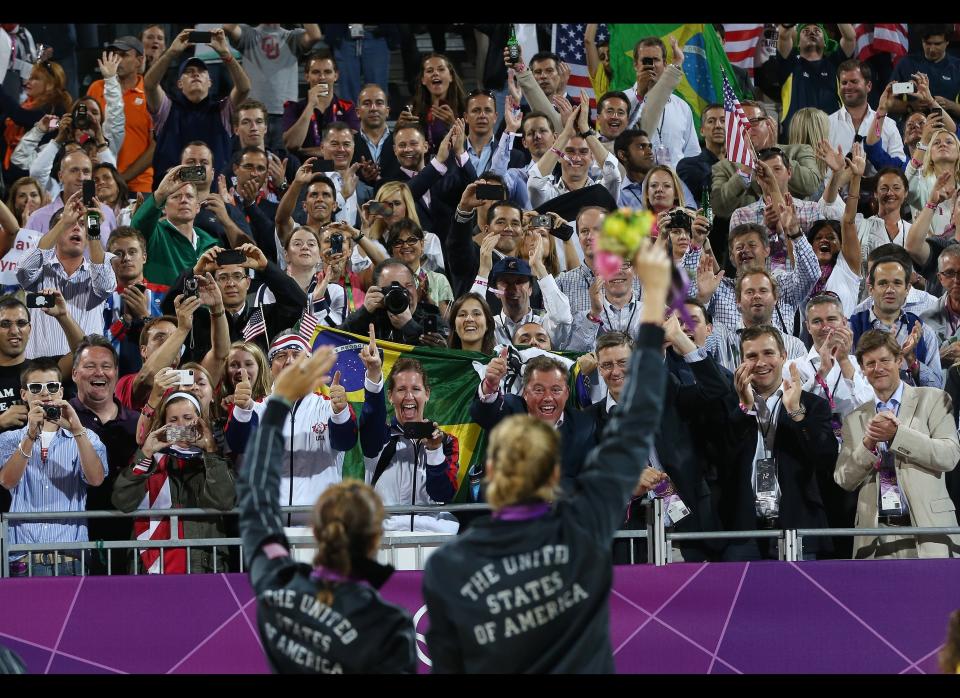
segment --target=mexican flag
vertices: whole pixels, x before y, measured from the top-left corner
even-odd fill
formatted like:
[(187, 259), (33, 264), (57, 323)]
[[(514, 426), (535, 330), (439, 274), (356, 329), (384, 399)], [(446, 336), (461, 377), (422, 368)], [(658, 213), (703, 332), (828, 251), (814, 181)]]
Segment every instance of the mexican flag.
[(653, 36), (661, 38), (666, 48), (666, 62), (671, 63), (673, 59), (670, 37), (676, 38), (684, 53), (683, 68), (684, 76), (674, 92), (691, 106), (696, 129), (699, 130), (701, 113), (708, 103), (723, 103), (721, 70), (725, 71), (738, 97), (743, 98), (738, 83), (733, 76), (733, 70), (718, 34), (711, 24), (607, 24), (610, 34), (610, 52), (613, 75), (610, 90), (626, 90), (636, 83), (633, 53), (636, 42), (643, 38)]
[[(456, 436), (459, 442), (460, 464), (458, 478), (461, 485), (454, 502), (468, 502), (468, 487), (463, 486), (466, 475), (470, 468), (485, 452), (486, 435), (479, 426), (471, 422), (469, 411), (481, 379), (474, 362), (485, 365), (491, 358), (480, 353), (422, 346), (415, 346), (378, 340), (377, 345), (382, 352), (384, 377), (388, 376), (397, 360), (402, 357), (416, 359), (422, 364), (429, 381), (430, 393), (423, 419), (437, 422), (444, 431)], [(310, 343), (314, 351), (325, 345), (333, 346), (338, 358), (329, 375), (341, 371), (341, 384), (346, 388), (349, 399), (359, 419), (364, 399), (364, 366), (358, 354), (369, 341), (368, 337), (318, 325)], [(363, 479), (365, 475), (360, 442), (345, 456), (343, 474), (345, 478)], [(393, 417), (393, 407), (387, 399), (388, 416)]]

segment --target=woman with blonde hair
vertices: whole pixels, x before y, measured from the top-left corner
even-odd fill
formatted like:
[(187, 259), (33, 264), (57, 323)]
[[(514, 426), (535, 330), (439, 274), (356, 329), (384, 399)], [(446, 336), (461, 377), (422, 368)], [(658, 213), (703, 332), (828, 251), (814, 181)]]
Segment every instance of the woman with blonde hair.
[(26, 221), (33, 212), (50, 202), (50, 196), (44, 190), (39, 180), (33, 177), (20, 177), (10, 187), (6, 205), (15, 216), (21, 227), (26, 225)]
[[(823, 111), (814, 107), (808, 107), (797, 110), (792, 117), (789, 128), (788, 145), (809, 145), (812, 149), (816, 150), (821, 141), (829, 141), (830, 128), (828, 115)], [(825, 177), (827, 170), (827, 164), (822, 160), (818, 160), (817, 163), (821, 181)], [(815, 200), (820, 197), (822, 190), (822, 183), (821, 189), (810, 196), (809, 200)]]
[[(547, 673), (613, 673), (614, 667), (610, 636), (608, 601), (612, 580), (612, 538), (647, 460), (662, 408), (666, 379), (661, 350), (665, 334), (661, 325), (671, 277), (671, 263), (661, 246), (646, 245), (633, 261), (645, 293), (637, 346), (631, 357), (630, 375), (619, 407), (568, 493), (556, 496), (561, 475), (559, 433), (553, 426), (525, 414), (506, 417), (491, 433), (486, 458), (486, 498), (493, 510), (492, 516), (476, 520), (468, 533), (443, 546), (429, 557), (423, 579), (423, 594), (431, 620), (427, 640), (434, 671), (440, 673)], [(529, 386), (536, 376), (527, 375), (529, 401), (538, 387), (544, 401), (544, 385)]]
[(245, 380), (251, 384), (253, 401), (260, 402), (271, 392), (271, 382), (272, 376), (267, 359), (262, 350), (256, 343), (240, 340), (230, 344), (230, 351), (224, 363), (220, 391), (221, 403), (228, 412), (232, 404), (232, 397), (238, 383)]
[[(317, 499), (313, 511), (312, 530), (318, 546), (313, 569), (294, 560), (282, 524), (280, 510), (280, 474), (287, 446), (283, 430), (292, 407), (326, 381), (335, 359), (332, 349), (324, 346), (309, 359), (302, 355), (278, 375), (258, 429), (254, 433), (238, 483), (241, 538), (250, 581), (258, 599), (257, 616), (262, 643), (272, 670), (279, 673), (413, 673), (416, 669), (416, 636), (410, 613), (383, 600), (377, 590), (392, 574), (392, 568), (375, 562), (384, 521), (384, 507), (372, 487), (356, 480), (330, 485)], [(324, 641), (300, 645), (297, 654), (288, 650), (297, 641), (276, 630), (293, 613), (308, 637), (320, 637)]]
[[(372, 277), (372, 267), (390, 256), (385, 246), (388, 230), (396, 223), (405, 218), (411, 220), (422, 228), (410, 188), (405, 183), (393, 181), (385, 184), (380, 188), (373, 200), (365, 203), (360, 209), (362, 238), (355, 242), (352, 262), (355, 269), (362, 268)], [(428, 269), (440, 273), (444, 272), (444, 260), (439, 238), (433, 233), (424, 231), (424, 266)], [(369, 277), (365, 283), (369, 284)]]
[[(929, 203), (939, 177), (946, 176), (946, 199), (934, 207), (931, 225), (931, 235), (939, 237), (945, 237), (954, 232), (950, 226), (954, 203), (954, 194), (960, 181), (960, 141), (954, 131), (945, 128), (943, 115), (932, 114), (927, 117), (918, 149), (907, 165), (905, 172), (909, 185), (907, 200), (911, 207), (914, 221), (918, 217), (923, 207)], [(916, 157), (922, 153), (924, 157), (921, 163)]]

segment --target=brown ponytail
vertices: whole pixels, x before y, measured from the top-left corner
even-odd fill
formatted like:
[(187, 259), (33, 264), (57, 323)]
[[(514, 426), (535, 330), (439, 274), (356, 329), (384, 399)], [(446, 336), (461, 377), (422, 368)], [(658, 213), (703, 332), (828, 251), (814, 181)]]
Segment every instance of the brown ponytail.
[(558, 461), (559, 437), (557, 430), (527, 415), (513, 415), (500, 422), (491, 433), (487, 459), (493, 463), (492, 474), (488, 476), (486, 495), (487, 500), (495, 510), (511, 504), (532, 499), (554, 500), (556, 493), (550, 481)]
[[(316, 502), (313, 513), (313, 530), (318, 549), (314, 559), (314, 566), (321, 566), (345, 576), (351, 575), (353, 560), (366, 558), (370, 551), (378, 542), (381, 534), (384, 511), (382, 502), (374, 490), (363, 482), (352, 480), (339, 483), (326, 489)], [(334, 595), (328, 587), (318, 592), (318, 599), (329, 606)]]

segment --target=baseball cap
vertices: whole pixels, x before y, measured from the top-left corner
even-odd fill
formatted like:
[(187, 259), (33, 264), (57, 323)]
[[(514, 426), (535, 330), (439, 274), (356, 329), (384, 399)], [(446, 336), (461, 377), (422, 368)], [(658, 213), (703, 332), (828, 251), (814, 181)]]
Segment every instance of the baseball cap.
[(187, 59), (181, 63), (178, 73), (178, 76), (182, 76), (186, 69), (192, 66), (195, 66), (204, 71), (209, 72), (207, 65), (203, 60), (194, 56)]
[(117, 38), (111, 42), (105, 44), (106, 49), (115, 48), (122, 51), (135, 50), (139, 56), (144, 54), (144, 48), (140, 40), (133, 36), (126, 35)]
[(498, 277), (503, 274), (510, 274), (533, 277), (531, 269), (527, 261), (514, 257), (504, 257), (496, 262), (491, 272), (491, 281), (495, 283)]

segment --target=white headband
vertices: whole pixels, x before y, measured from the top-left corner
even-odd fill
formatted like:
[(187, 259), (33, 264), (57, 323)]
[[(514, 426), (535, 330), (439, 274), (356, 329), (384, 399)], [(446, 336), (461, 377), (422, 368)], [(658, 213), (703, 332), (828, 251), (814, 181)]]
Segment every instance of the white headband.
[(197, 398), (193, 394), (181, 391), (178, 391), (170, 394), (164, 401), (164, 406), (168, 405), (173, 399), (181, 398), (186, 399), (194, 405), (197, 411), (198, 415), (202, 415), (202, 408)]

